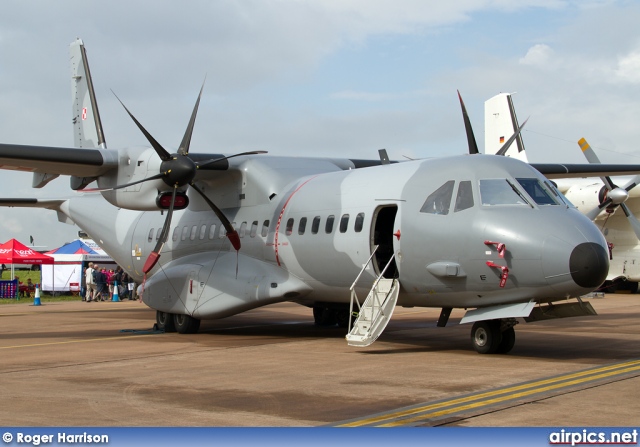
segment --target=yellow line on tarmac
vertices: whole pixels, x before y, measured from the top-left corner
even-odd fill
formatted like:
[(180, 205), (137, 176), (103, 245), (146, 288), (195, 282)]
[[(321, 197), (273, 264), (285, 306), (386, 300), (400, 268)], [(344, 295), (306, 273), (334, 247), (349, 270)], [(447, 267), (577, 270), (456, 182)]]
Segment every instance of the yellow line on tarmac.
[[(339, 425), (341, 427), (353, 427), (376, 424), (376, 426), (396, 426), (449, 414), (527, 396), (538, 393), (589, 382), (633, 371), (640, 371), (640, 360), (632, 361), (588, 370), (537, 381), (449, 400), (386, 414)], [(451, 406), (455, 407), (437, 412), (427, 412)], [(390, 420), (410, 417), (414, 417), (397, 421)], [(503, 395), (503, 397), (493, 397)]]
[(31, 344), (21, 345), (8, 346), (0, 347), (0, 350), (6, 349), (10, 349), (25, 348), (46, 346), (70, 344), (75, 343), (82, 343), (100, 341), (116, 340), (120, 340), (132, 338), (137, 338), (147, 336), (156, 335), (160, 334), (140, 334), (138, 335), (126, 335), (114, 337), (95, 338), (91, 339), (75, 340), (64, 341), (44, 343)]

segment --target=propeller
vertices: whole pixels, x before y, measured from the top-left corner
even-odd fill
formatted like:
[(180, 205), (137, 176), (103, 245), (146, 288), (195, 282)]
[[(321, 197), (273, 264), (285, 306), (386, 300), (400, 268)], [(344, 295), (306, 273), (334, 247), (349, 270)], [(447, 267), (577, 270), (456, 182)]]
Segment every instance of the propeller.
[[(599, 195), (600, 204), (585, 215), (594, 221), (604, 208), (611, 213), (619, 206), (627, 217), (638, 239), (640, 239), (640, 222), (630, 211), (624, 202), (629, 198), (629, 191), (640, 183), (640, 174), (629, 181), (625, 186), (621, 187), (616, 186), (609, 176), (600, 177), (604, 184), (603, 188), (600, 191)], [(585, 138), (581, 138), (578, 143), (582, 151), (589, 163), (595, 164), (599, 164), (600, 160), (588, 143)]]
[(138, 181), (116, 186), (110, 189), (117, 190), (137, 184), (153, 180), (162, 179), (165, 184), (172, 188), (171, 200), (162, 230), (155, 247), (146, 260), (143, 269), (145, 275), (153, 268), (159, 259), (161, 251), (168, 238), (174, 207), (178, 189), (186, 186), (191, 187), (200, 194), (219, 219), (226, 230), (228, 238), (236, 251), (240, 249), (240, 237), (228, 219), (221, 211), (204, 193), (194, 182), (197, 170), (223, 160), (244, 155), (263, 154), (267, 151), (249, 151), (219, 158), (195, 162), (188, 157), (190, 144), (198, 109), (204, 86), (203, 83), (184, 135), (177, 152), (172, 154), (162, 147), (134, 116), (117, 96), (116, 97), (137, 126), (147, 139), (162, 161), (159, 173)]
[[(479, 154), (479, 151), (470, 120), (459, 90), (457, 91), (463, 115), (469, 150), (469, 154)], [(507, 141), (503, 145), (496, 154), (504, 156), (506, 152), (519, 135), (529, 118), (527, 118)]]

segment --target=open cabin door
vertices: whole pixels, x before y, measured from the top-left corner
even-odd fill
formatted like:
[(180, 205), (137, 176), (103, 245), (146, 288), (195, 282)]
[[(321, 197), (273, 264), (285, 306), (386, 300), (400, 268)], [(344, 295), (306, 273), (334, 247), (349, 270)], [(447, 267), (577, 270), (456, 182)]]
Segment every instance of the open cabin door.
[[(399, 232), (400, 228), (399, 221), (398, 209), (397, 205), (384, 205), (377, 208), (374, 213), (371, 230), (370, 241), (370, 249), (372, 253), (377, 245), (378, 248), (373, 257), (372, 264), (377, 277), (378, 277), (394, 254), (396, 247), (399, 252)], [(398, 269), (395, 258), (383, 274), (383, 278), (391, 279), (398, 277)]]

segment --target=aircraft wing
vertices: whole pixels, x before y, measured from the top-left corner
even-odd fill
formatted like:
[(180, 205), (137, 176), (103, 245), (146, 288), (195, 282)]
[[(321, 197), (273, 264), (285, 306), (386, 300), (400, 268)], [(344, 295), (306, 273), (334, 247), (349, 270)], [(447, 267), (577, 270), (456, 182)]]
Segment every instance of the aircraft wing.
[(636, 164), (568, 164), (546, 163), (530, 163), (530, 165), (548, 178), (573, 178), (594, 177), (609, 176), (632, 175), (637, 175), (640, 171), (640, 165)]
[(32, 172), (65, 175), (71, 175), (81, 177), (94, 177), (102, 175), (118, 166), (118, 151), (105, 149), (94, 149), (66, 148), (8, 144), (0, 144), (0, 169), (5, 169)]
[(0, 206), (5, 207), (22, 207), (43, 208), (47, 209), (58, 210), (60, 207), (67, 199), (46, 199), (24, 198), (0, 198)]

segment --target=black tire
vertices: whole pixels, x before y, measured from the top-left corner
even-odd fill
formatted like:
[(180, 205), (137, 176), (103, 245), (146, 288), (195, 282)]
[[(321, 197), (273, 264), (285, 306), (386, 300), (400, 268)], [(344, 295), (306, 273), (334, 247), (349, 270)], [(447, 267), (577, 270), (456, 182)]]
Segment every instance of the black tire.
[(485, 354), (491, 354), (496, 353), (501, 341), (500, 322), (495, 320), (490, 320), (488, 321), (479, 321), (474, 324), (471, 331), (471, 341), (474, 348), (478, 353)]
[(506, 354), (511, 351), (515, 343), (516, 336), (515, 335), (515, 331), (513, 327), (510, 328), (502, 332), (502, 337), (497, 349), (497, 353), (502, 354)]
[(175, 326), (173, 314), (160, 311), (156, 311), (156, 318), (157, 328), (166, 332), (176, 332), (176, 328)]
[(194, 334), (198, 332), (200, 324), (200, 320), (195, 318), (188, 315), (180, 314), (173, 314), (174, 318), (173, 318), (176, 331), (181, 334)]
[(335, 315), (335, 319), (338, 327), (343, 328), (349, 328), (349, 321), (351, 318), (351, 326), (355, 322), (355, 318), (350, 314), (349, 309), (338, 309), (334, 311)]
[(319, 326), (334, 326), (336, 323), (336, 314), (333, 310), (326, 307), (320, 306), (314, 306), (313, 309), (314, 323)]

